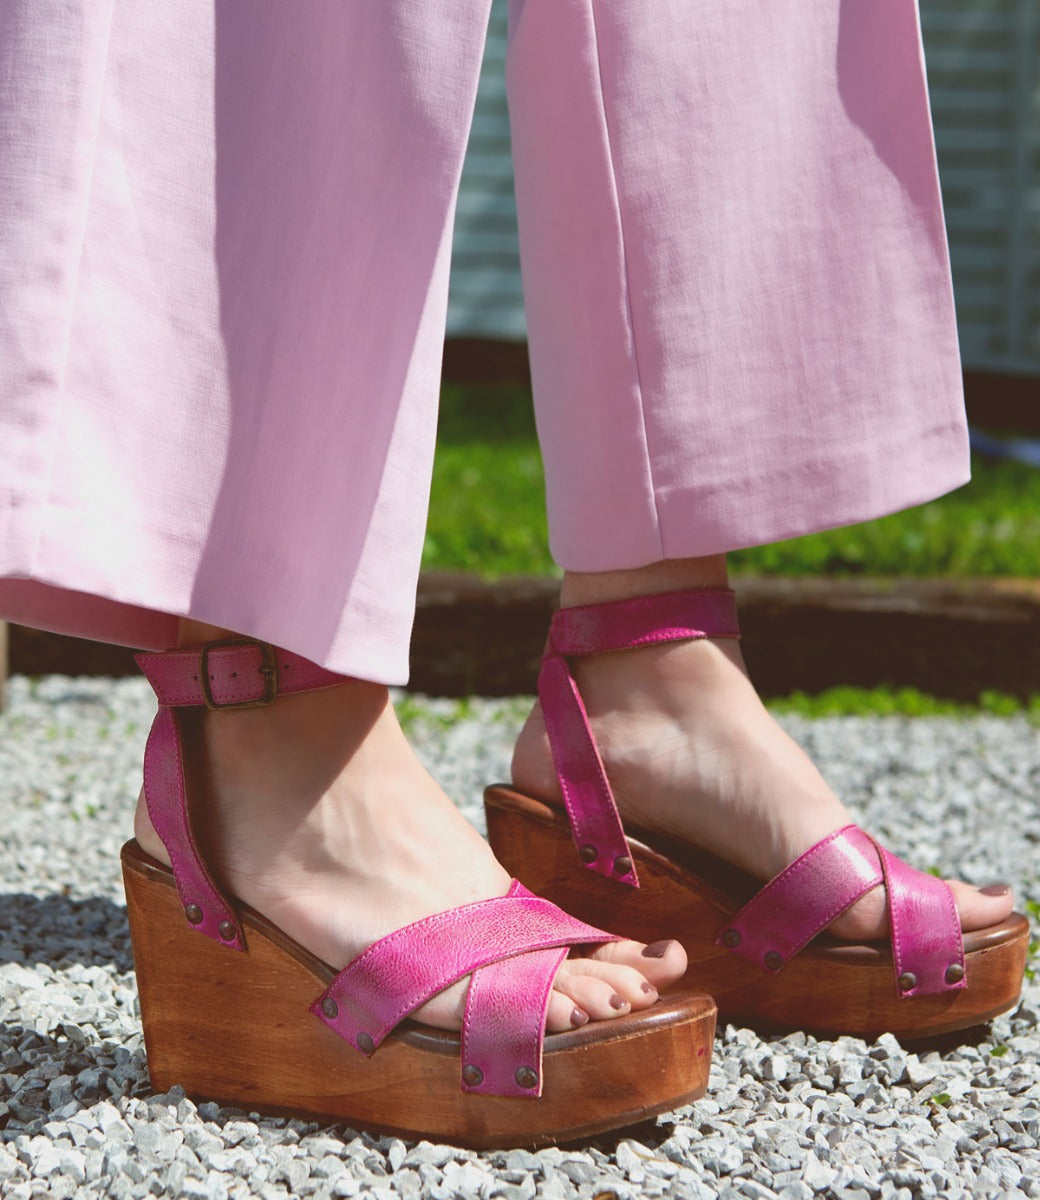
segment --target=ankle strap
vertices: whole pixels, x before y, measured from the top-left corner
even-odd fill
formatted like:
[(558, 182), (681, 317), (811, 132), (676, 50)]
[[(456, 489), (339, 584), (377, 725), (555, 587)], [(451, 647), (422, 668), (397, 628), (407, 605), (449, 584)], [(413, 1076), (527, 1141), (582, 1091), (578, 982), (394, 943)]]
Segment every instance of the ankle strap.
[(297, 655), (262, 642), (237, 639), (159, 653), (138, 653), (136, 660), (158, 696), (159, 709), (148, 738), (144, 762), (145, 797), (150, 820), (167, 850), (186, 921), (202, 933), (236, 950), (244, 949), (244, 935), (237, 915), (207, 867), (193, 830), (187, 799), (187, 776), (180, 716), (174, 708), (205, 705), (213, 710), (269, 706), (281, 695), (315, 690), (343, 683), (343, 678)]
[(651, 644), (709, 637), (740, 637), (734, 591), (721, 589), (672, 593), (556, 610), (552, 620), (547, 653), (573, 656), (638, 647)]
[(713, 637), (739, 637), (734, 592), (723, 589), (672, 593), (558, 610), (552, 620), (548, 642), (539, 673), (538, 692), (554, 762), (579, 856), (586, 868), (638, 888), (637, 874), (615, 801), (568, 658), (668, 642)]
[(271, 704), (281, 695), (315, 690), (340, 684), (344, 678), (298, 655), (259, 641), (234, 639), (164, 652), (136, 654), (135, 659), (156, 693), (160, 704), (166, 707), (204, 706), (214, 709), (261, 707)]

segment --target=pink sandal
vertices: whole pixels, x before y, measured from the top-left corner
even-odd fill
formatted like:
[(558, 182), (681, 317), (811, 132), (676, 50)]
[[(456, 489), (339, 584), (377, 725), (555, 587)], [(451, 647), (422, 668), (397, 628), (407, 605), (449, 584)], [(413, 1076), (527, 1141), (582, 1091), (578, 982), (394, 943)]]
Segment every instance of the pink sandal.
[[(733, 592), (720, 590), (675, 593), (557, 611), (539, 677), (539, 697), (567, 811), (503, 785), (490, 787), (485, 794), (489, 841), (510, 874), (585, 920), (606, 922), (625, 936), (645, 941), (664, 926), (680, 938), (688, 952), (692, 978), (715, 998), (722, 1018), (769, 1029), (797, 1029), (871, 1037), (886, 1031), (909, 1038), (924, 1038), (979, 1024), (1014, 1006), (1020, 994), (1028, 942), (1028, 923), (1018, 912), (997, 926), (963, 935), (952, 894), (945, 882), (909, 867), (852, 824), (821, 840), (766, 885), (681, 840), (632, 828), (627, 839), (568, 659), (572, 657), (687, 639), (739, 637)], [(887, 888), (890, 934), (888, 944), (852, 944), (827, 937), (827, 925), (879, 883)]]
[[(708, 996), (671, 996), (648, 1011), (545, 1037), (545, 1014), (555, 974), (571, 947), (616, 939), (573, 918), (514, 881), (507, 895), (437, 914), (379, 940), (337, 973), (254, 911), (222, 893), (202, 859), (190, 821), (191, 743), (180, 708), (226, 709), (267, 705), (283, 695), (337, 685), (342, 679), (295, 655), (244, 640), (137, 657), (160, 703), (144, 757), (148, 813), (169, 854), (172, 870), (146, 855), (134, 840), (123, 846), (122, 861), (150, 1075), (157, 1090), (180, 1084), (190, 1093), (252, 1109), (311, 1114), (413, 1137), (428, 1137), (481, 1147), (541, 1143), (583, 1137), (686, 1104), (706, 1090), (716, 1008)], [(414, 1024), (407, 1017), (429, 998), (466, 975), (470, 976), (461, 1036)]]

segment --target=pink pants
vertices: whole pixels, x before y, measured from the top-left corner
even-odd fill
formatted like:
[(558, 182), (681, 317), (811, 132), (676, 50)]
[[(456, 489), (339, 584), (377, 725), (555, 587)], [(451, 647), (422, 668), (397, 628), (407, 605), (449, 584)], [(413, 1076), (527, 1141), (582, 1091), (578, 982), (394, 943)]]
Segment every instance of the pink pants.
[[(0, 617), (148, 648), (170, 645), (183, 614), (283, 645), (335, 670), (387, 682), (403, 681), (430, 476), (454, 203), (482, 51), (489, 0), (218, 0), (0, 0)], [(530, 346), (554, 555), (564, 568), (588, 572), (718, 552), (865, 519), (931, 498), (967, 479), (967, 450), (947, 255), (914, 0), (513, 0), (508, 76)]]

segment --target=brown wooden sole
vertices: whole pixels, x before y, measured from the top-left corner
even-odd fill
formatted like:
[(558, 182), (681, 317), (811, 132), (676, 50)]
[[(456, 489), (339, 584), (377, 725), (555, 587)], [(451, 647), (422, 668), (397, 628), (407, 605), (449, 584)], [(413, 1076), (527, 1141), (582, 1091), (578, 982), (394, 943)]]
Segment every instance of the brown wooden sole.
[(1020, 995), (1029, 937), (1028, 921), (1018, 912), (999, 925), (964, 936), (968, 987), (945, 995), (903, 998), (897, 994), (888, 944), (846, 944), (818, 938), (775, 975), (768, 974), (713, 943), (718, 931), (761, 883), (693, 848), (670, 845), (668, 855), (653, 847), (653, 835), (628, 836), (641, 885), (636, 891), (579, 866), (565, 812), (503, 786), (492, 786), (484, 793), (489, 840), (498, 860), (526, 886), (588, 922), (648, 943), (672, 935), (682, 942), (691, 961), (687, 980), (715, 997), (721, 1019), (765, 1030), (803, 1030), (829, 1036), (847, 1034), (872, 1038), (886, 1031), (913, 1042), (981, 1024), (1013, 1007)]
[(252, 1110), (317, 1116), (412, 1138), (423, 1137), (480, 1148), (533, 1145), (573, 1140), (634, 1123), (693, 1101), (706, 1090), (715, 1023), (715, 1004), (707, 995), (672, 994), (648, 1011), (545, 1038), (542, 1098), (489, 1097), (460, 1091), (459, 1036), (406, 1022), (369, 1058), (364, 1058), (307, 1010), (336, 973), (248, 907), (240, 909), (247, 951), (235, 952), (199, 934), (186, 923), (171, 873), (130, 841), (122, 849), (122, 863), (150, 1077), (157, 1091), (179, 1084), (190, 1094)]

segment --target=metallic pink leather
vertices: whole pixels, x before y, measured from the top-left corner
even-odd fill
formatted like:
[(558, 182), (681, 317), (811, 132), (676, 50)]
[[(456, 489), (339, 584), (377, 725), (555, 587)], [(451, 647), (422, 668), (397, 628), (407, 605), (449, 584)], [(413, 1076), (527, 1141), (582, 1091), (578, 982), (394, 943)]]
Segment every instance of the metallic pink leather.
[(873, 841), (864, 833), (851, 825), (818, 842), (765, 885), (722, 930), (715, 940), (746, 960), (775, 973), (851, 904), (884, 880)]
[(959, 917), (949, 887), (941, 880), (911, 868), (852, 824), (822, 839), (766, 884), (720, 931), (715, 940), (738, 956), (775, 974), (852, 903), (881, 883), (886, 885), (894, 971), (897, 991), (904, 996), (936, 994), (966, 987), (965, 963)]
[[(568, 954), (567, 946), (530, 952), (518, 958), (505, 959), (475, 971), (470, 980), (463, 1023), (461, 1056), (463, 1090), (505, 1095), (540, 1095), (542, 1090), (542, 1054), (547, 1007), (556, 974)], [(472, 1074), (473, 1066), (480, 1072), (479, 1076)]]
[(180, 733), (175, 714), (164, 706), (159, 708), (147, 741), (144, 760), (145, 795), (149, 816), (170, 857), (173, 874), (186, 919), (200, 932), (236, 950), (244, 950), (241, 928), (236, 915), (209, 874), (192, 832), (187, 807)]
[(952, 893), (945, 881), (914, 869), (881, 846), (877, 846), (884, 873), (888, 900), (893, 962), (898, 991), (905, 996), (935, 994), (967, 987), (966, 964), (959, 916)]
[(214, 708), (269, 704), (279, 695), (314, 690), (342, 683), (344, 678), (296, 654), (256, 641), (243, 639), (208, 644), (158, 653), (139, 653), (134, 658), (154, 689), (161, 705), (167, 707), (207, 705)]
[[(766, 884), (717, 935), (716, 942), (767, 971), (777, 972), (848, 907), (874, 887), (886, 885), (896, 988), (902, 996), (936, 994), (966, 987), (965, 960), (959, 918), (950, 888), (942, 881), (909, 867), (852, 824), (822, 839)], [(559, 610), (554, 616), (539, 676), (538, 691), (556, 769), (579, 855), (587, 868), (638, 888), (638, 880), (613, 794), (568, 659), (575, 656), (696, 638), (740, 637), (733, 591), (721, 589), (673, 593)]]
[(510, 1095), (540, 1095), (541, 1058), (546, 1006), (555, 974), (569, 946), (618, 940), (613, 936), (573, 918), (549, 902), (535, 896), (514, 879), (507, 895), (442, 912), (398, 930), (370, 946), (340, 972), (310, 1010), (359, 1051), (371, 1055), (395, 1026), (434, 995), (466, 975), (472, 976), (467, 1002), (462, 1065), (464, 1090)]
[(708, 637), (739, 637), (734, 593), (728, 589), (670, 593), (603, 604), (561, 609), (554, 614), (538, 680), (538, 692), (553, 758), (579, 856), (585, 868), (638, 888), (638, 878), (607, 776), (568, 659), (572, 656), (633, 648), (650, 644)]
[[(539, 1096), (542, 1089), (542, 1057), (546, 1011), (555, 975), (571, 946), (604, 943), (618, 938), (573, 918), (513, 880), (507, 895), (437, 914), (388, 935), (357, 956), (313, 1003), (310, 1011), (362, 1053), (371, 1055), (392, 1029), (433, 995), (470, 974), (461, 1042), (463, 1090), (493, 1095)], [(160, 704), (145, 751), (145, 792), (149, 815), (168, 853), (186, 919), (197, 931), (237, 951), (246, 949), (239, 919), (208, 871), (191, 829), (177, 707), (205, 705), (217, 709), (268, 705), (279, 696), (334, 686), (343, 678), (299, 656), (257, 641), (233, 641), (136, 656), (155, 691)]]

